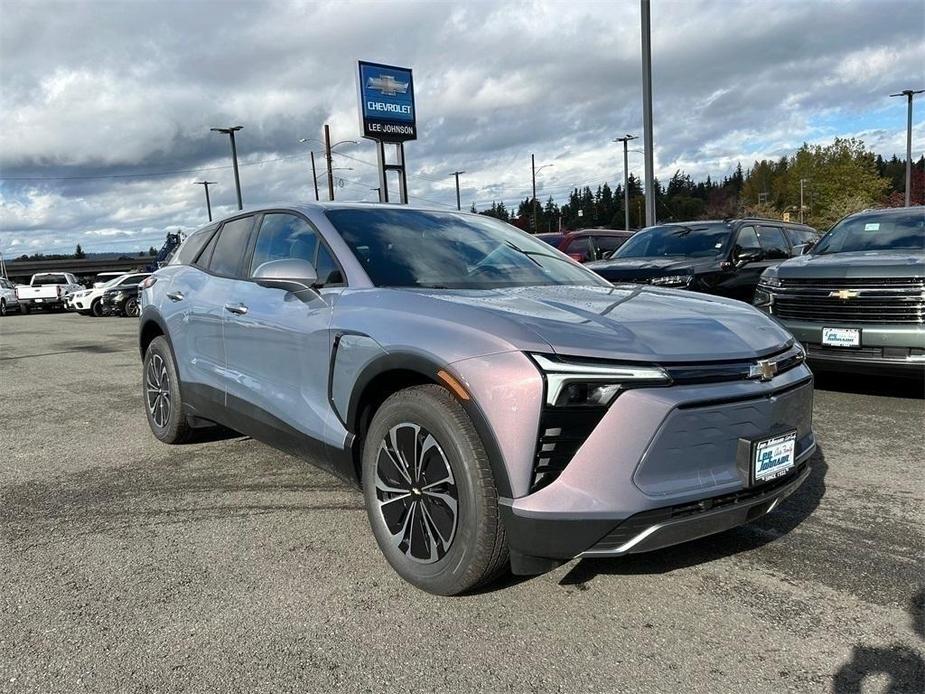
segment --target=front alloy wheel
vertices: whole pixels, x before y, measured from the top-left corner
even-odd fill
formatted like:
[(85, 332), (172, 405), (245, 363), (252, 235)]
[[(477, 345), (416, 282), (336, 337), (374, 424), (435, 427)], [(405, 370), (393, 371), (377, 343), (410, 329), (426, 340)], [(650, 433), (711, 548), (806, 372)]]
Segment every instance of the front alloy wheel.
[(385, 558), (400, 576), (419, 588), (435, 594), (455, 595), (492, 580), (508, 566), (508, 547), (498, 508), (498, 494), (486, 450), (467, 412), (450, 392), (434, 383), (407, 388), (391, 395), (375, 412), (363, 439), (362, 479), (367, 511), (372, 531)]
[(455, 537), (458, 512), (458, 494), (451, 467), (443, 451), (431, 433), (417, 424), (403, 422), (391, 428), (387, 436), (380, 442), (377, 460), (375, 485), (379, 511), (395, 546), (413, 562), (432, 563), (444, 558)]
[(124, 312), (127, 317), (137, 317), (139, 314), (139, 305), (137, 299), (131, 298), (126, 301), (124, 308)]

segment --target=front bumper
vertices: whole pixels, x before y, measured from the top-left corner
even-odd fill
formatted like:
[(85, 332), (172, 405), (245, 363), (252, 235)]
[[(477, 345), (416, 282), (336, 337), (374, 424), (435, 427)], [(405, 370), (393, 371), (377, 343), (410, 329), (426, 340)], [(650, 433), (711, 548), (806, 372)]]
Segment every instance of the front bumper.
[(861, 344), (859, 348), (832, 347), (822, 345), (822, 323), (784, 319), (776, 319), (795, 336), (807, 350), (807, 357), (813, 366), (821, 370), (844, 371), (860, 373), (876, 373), (925, 374), (925, 325), (901, 325), (834, 322), (826, 327), (856, 328), (860, 330)]
[[(801, 484), (809, 473), (808, 462), (816, 447), (812, 426), (812, 376), (804, 364), (766, 382), (748, 381), (636, 389), (620, 395), (556, 480), (538, 491), (519, 498), (501, 500), (501, 509), (509, 540), (514, 571), (525, 573), (540, 571), (577, 556), (611, 556), (653, 550), (731, 528), (767, 513)], [(750, 487), (751, 442), (792, 430), (797, 432), (794, 471), (784, 478)]]

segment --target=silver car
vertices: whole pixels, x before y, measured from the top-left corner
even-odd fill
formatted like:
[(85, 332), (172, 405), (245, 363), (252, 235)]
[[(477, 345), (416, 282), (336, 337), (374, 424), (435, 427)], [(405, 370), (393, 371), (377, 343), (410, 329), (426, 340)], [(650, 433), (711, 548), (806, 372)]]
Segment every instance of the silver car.
[(362, 487), (373, 532), (386, 559), (403, 578), (426, 591), (450, 595), (472, 589), (509, 568), (520, 574), (540, 573), (576, 557), (612, 557), (653, 550), (737, 526), (769, 512), (806, 479), (815, 442), (811, 423), (813, 387), (802, 349), (784, 329), (751, 306), (731, 300), (646, 286), (612, 286), (555, 249), (507, 224), (479, 215), (382, 205), (329, 203), (246, 211), (192, 233), (171, 262), (143, 282), (140, 339), (147, 418), (155, 437), (170, 444), (184, 441), (196, 427), (219, 423), (313, 462)]

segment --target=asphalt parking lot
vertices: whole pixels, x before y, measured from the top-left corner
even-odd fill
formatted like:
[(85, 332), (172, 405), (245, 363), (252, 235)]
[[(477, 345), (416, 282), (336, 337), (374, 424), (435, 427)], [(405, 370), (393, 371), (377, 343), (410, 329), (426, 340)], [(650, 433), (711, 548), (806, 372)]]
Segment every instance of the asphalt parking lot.
[(381, 557), (367, 525), (360, 494), (325, 473), (246, 438), (221, 433), (179, 448), (160, 444), (150, 435), (142, 408), (135, 320), (37, 314), (0, 320), (0, 691), (438, 691), (846, 691), (922, 691), (925, 686), (925, 472), (925, 408), (921, 385), (877, 379), (818, 379), (814, 420), (820, 444), (810, 481), (774, 513), (751, 526), (661, 552), (622, 559), (574, 561), (549, 574), (525, 580), (511, 579), (478, 594), (457, 598), (432, 597), (403, 583)]

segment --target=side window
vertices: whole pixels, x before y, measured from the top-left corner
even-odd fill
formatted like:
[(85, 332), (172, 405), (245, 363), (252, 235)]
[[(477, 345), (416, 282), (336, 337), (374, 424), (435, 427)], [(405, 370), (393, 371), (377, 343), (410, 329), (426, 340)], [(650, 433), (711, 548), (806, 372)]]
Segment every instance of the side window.
[(583, 261), (591, 258), (591, 242), (590, 237), (585, 236), (583, 237), (578, 237), (570, 241), (564, 252), (573, 256), (580, 256)]
[(289, 214), (277, 213), (264, 216), (257, 239), (250, 271), (250, 275), (262, 264), (268, 261), (293, 258), (300, 259), (313, 263), (318, 242), (314, 229), (302, 218)]
[(738, 255), (741, 251), (750, 251), (761, 250), (761, 246), (754, 226), (744, 226), (739, 230), (734, 251), (734, 255)]
[(786, 239), (781, 229), (777, 227), (761, 226), (759, 233), (759, 238), (761, 246), (765, 253), (766, 258), (770, 260), (783, 259), (790, 257), (790, 249)]
[(321, 244), (318, 249), (316, 264), (316, 269), (318, 277), (318, 282), (323, 285), (335, 285), (344, 283), (344, 278), (338, 266), (325, 245)]
[(614, 236), (600, 236), (595, 238), (598, 251), (598, 257), (603, 257), (609, 253), (619, 248), (627, 239), (622, 237)]
[(242, 259), (245, 253), (250, 232), (253, 225), (253, 217), (245, 217), (225, 223), (219, 232), (217, 241), (209, 261), (209, 270), (216, 274), (231, 277), (238, 277), (241, 271)]
[(182, 245), (169, 264), (182, 264), (187, 265), (192, 263), (212, 236), (218, 225), (210, 225), (191, 234)]

